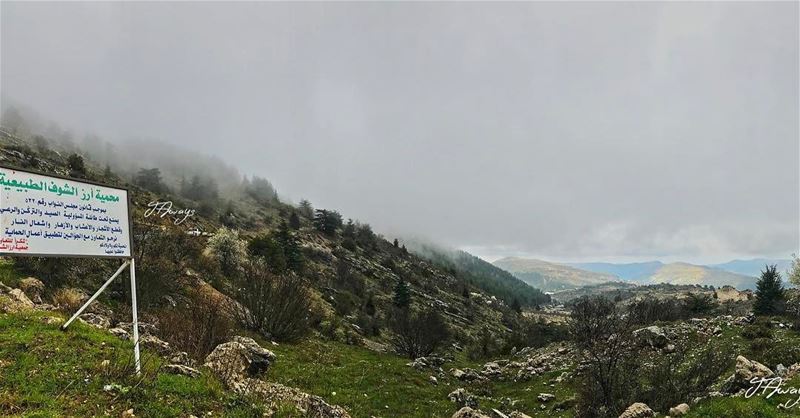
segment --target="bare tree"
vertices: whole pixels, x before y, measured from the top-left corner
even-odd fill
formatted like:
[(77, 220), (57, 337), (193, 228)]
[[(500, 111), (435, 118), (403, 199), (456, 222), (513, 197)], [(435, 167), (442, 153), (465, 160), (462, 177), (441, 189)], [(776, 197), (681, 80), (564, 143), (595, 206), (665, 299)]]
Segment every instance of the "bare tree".
[(242, 305), (237, 314), (239, 320), (244, 327), (280, 341), (292, 341), (297, 340), (305, 336), (309, 330), (311, 302), (310, 293), (306, 281), (302, 278), (290, 272), (282, 274), (272, 274), (262, 259), (255, 257), (244, 264), (244, 274), (235, 283), (236, 298)]
[(413, 312), (409, 309), (397, 308), (391, 318), (390, 328), (395, 334), (392, 341), (396, 351), (413, 359), (431, 354), (449, 339), (450, 332), (441, 314), (433, 308), (429, 308), (421, 312)]

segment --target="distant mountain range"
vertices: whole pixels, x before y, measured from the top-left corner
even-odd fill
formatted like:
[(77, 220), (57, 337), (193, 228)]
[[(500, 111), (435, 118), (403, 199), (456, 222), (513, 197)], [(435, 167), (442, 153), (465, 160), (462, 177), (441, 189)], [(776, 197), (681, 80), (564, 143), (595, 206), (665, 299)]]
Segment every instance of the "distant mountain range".
[(508, 257), (493, 262), (494, 265), (509, 272), (532, 287), (551, 292), (560, 290), (571, 289), (589, 285), (593, 285), (621, 280), (614, 275), (603, 272), (594, 272), (576, 268), (568, 265), (547, 262), (540, 260), (515, 257)]
[(495, 265), (510, 272), (530, 285), (546, 291), (554, 291), (570, 289), (612, 281), (625, 281), (640, 284), (654, 284), (659, 283), (711, 285), (717, 287), (729, 285), (741, 290), (755, 288), (755, 283), (765, 265), (777, 264), (779, 271), (785, 272), (791, 264), (791, 260), (779, 259), (767, 259), (735, 260), (727, 263), (711, 265), (697, 265), (686, 263), (664, 263), (657, 261), (634, 263), (578, 263), (562, 264), (533, 259), (514, 257), (508, 257), (495, 261)]
[(709, 267), (715, 268), (735, 273), (752, 276), (759, 276), (766, 265), (777, 265), (778, 269), (786, 280), (786, 272), (790, 269), (792, 260), (788, 259), (772, 259), (758, 258), (760, 259), (740, 260), (734, 260), (726, 263), (709, 265)]

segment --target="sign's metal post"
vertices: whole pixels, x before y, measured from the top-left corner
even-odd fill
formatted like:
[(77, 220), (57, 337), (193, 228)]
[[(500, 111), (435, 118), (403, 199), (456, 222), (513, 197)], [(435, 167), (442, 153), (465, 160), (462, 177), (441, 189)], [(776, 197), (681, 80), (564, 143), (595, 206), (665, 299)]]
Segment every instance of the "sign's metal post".
[(62, 325), (61, 329), (64, 330), (87, 308), (123, 270), (127, 267), (132, 263), (132, 259), (125, 261), (111, 277), (106, 281), (88, 301), (84, 303), (72, 317), (63, 325)]
[(133, 332), (134, 344), (134, 354), (135, 366), (137, 375), (141, 375), (140, 353), (139, 344), (138, 319), (136, 291), (135, 266), (135, 261), (132, 256), (130, 259), (130, 276), (131, 292)]

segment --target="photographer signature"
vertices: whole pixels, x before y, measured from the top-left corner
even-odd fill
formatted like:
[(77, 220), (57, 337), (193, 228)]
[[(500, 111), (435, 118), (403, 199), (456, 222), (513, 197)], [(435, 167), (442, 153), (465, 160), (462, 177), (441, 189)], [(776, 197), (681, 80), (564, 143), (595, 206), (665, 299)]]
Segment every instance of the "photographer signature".
[(757, 394), (768, 399), (775, 395), (795, 395), (796, 398), (779, 404), (778, 408), (792, 408), (800, 405), (800, 388), (788, 386), (784, 388), (784, 382), (782, 377), (773, 377), (769, 378), (761, 377), (757, 377), (750, 380), (752, 386), (745, 392), (744, 397), (749, 398)]
[(192, 209), (181, 209), (177, 210), (173, 209), (173, 205), (172, 201), (152, 201), (147, 204), (148, 208), (144, 213), (144, 217), (157, 216), (163, 218), (167, 216), (174, 217), (174, 224), (179, 225), (186, 221), (188, 218), (192, 217), (196, 214), (196, 210)]

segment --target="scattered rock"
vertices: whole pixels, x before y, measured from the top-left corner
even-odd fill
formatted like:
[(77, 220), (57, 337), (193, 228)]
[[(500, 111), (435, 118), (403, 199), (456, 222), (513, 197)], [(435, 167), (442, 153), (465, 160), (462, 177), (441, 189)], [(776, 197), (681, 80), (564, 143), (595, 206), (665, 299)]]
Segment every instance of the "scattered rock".
[(198, 377), (202, 374), (198, 370), (191, 367), (179, 364), (170, 364), (165, 366), (164, 367), (164, 371), (171, 374), (183, 375), (191, 377)]
[(457, 411), (451, 418), (492, 418), (488, 416), (477, 410), (475, 410), (467, 406), (465, 406)]
[(474, 370), (469, 368), (462, 369), (451, 369), (451, 375), (458, 380), (465, 381), (469, 382), (482, 379), (482, 376), (478, 372)]
[(193, 360), (190, 357), (187, 352), (174, 352), (169, 358), (170, 363), (175, 364), (190, 366), (194, 364)]
[(117, 337), (124, 340), (128, 340), (130, 339), (130, 335), (127, 330), (126, 330), (122, 328), (116, 327), (114, 328), (109, 328), (108, 332)]
[(676, 351), (676, 346), (673, 344), (668, 344), (664, 347), (663, 351), (668, 354), (673, 353)]
[(539, 393), (538, 397), (537, 395), (537, 400), (544, 403), (548, 402), (556, 398), (554, 394), (546, 393)]
[(480, 374), (487, 378), (494, 378), (500, 376), (502, 372), (500, 365), (496, 362), (487, 362), (483, 367)]
[(263, 348), (250, 338), (237, 336), (230, 341), (219, 345), (206, 357), (205, 364), (225, 382), (242, 379), (248, 377), (258, 377), (264, 374), (276, 357), (272, 352)]
[(34, 304), (21, 289), (12, 289), (8, 294), (16, 301), (25, 305), (31, 308), (35, 305)]
[(28, 298), (22, 290), (18, 289), (12, 289), (3, 293), (5, 294), (0, 294), (0, 313), (16, 313), (32, 309), (34, 307), (34, 303)]
[(743, 356), (739, 355), (736, 360), (735, 374), (729, 380), (729, 382), (732, 386), (728, 388), (730, 392), (734, 392), (738, 389), (749, 387), (753, 378), (768, 378), (774, 376), (774, 374), (769, 368), (758, 362), (749, 360)]
[(627, 408), (618, 418), (647, 418), (655, 416), (655, 412), (644, 403), (634, 403)]
[(125, 411), (119, 416), (122, 418), (135, 418), (134, 409), (129, 409)]
[(429, 376), (429, 381), (434, 385), (438, 385), (438, 379), (434, 376)]
[(172, 350), (168, 343), (155, 336), (147, 334), (149, 335), (140, 336), (139, 338), (140, 344), (144, 346), (154, 350), (162, 355), (169, 355)]
[(42, 302), (41, 296), (43, 292), (45, 287), (43, 283), (39, 280), (33, 277), (28, 277), (19, 281), (19, 287), (33, 302), (37, 304), (41, 304)]
[(644, 345), (648, 345), (652, 347), (661, 348), (667, 345), (669, 341), (666, 335), (661, 327), (654, 325), (634, 331), (634, 336)]
[(51, 316), (45, 316), (41, 318), (42, 322), (49, 325), (59, 325), (65, 322), (63, 318)]
[(786, 380), (792, 379), (796, 375), (800, 374), (800, 363), (796, 363), (790, 366), (789, 366), (784, 378)]
[(314, 418), (351, 418), (346, 410), (341, 407), (329, 404), (319, 397), (305, 393), (297, 389), (278, 384), (251, 378), (246, 378), (236, 382), (229, 388), (238, 393), (262, 399), (266, 402), (271, 403), (279, 403), (292, 404), (299, 410), (305, 412), (303, 416)]
[(428, 357), (420, 357), (414, 360), (413, 362), (407, 363), (407, 366), (413, 367), (415, 369), (421, 371), (427, 369), (436, 369), (442, 366), (447, 360), (441, 357), (430, 356)]
[(93, 326), (100, 329), (106, 329), (110, 328), (111, 324), (110, 319), (102, 315), (94, 313), (83, 313), (79, 319), (83, 322)]
[(782, 364), (778, 364), (776, 367), (775, 374), (780, 377), (784, 377), (787, 375), (788, 371), (788, 369)]
[(463, 406), (477, 408), (478, 404), (477, 399), (463, 388), (459, 388), (448, 394), (448, 399), (453, 402), (460, 406)]
[(688, 404), (684, 403), (683, 403), (671, 408), (670, 407), (669, 413), (670, 417), (679, 417), (685, 415), (689, 412), (690, 408)]
[(509, 414), (509, 418), (531, 418), (530, 416), (521, 412), (517, 411), (514, 411)]

